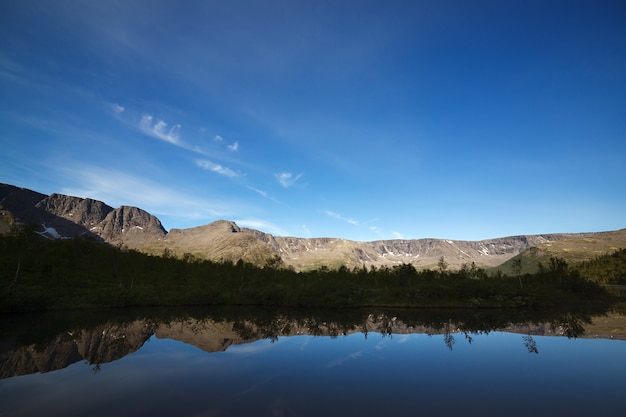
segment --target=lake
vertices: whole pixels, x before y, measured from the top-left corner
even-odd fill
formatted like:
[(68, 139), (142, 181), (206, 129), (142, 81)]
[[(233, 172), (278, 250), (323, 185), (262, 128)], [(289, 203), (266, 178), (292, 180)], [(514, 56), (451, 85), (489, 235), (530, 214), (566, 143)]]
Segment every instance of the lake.
[(566, 416), (623, 415), (626, 409), (626, 317), (612, 311), (595, 317), (592, 312), (550, 311), (546, 312), (429, 310), (405, 311), (365, 310), (325, 311), (231, 308), (227, 309), (193, 309), (123, 310), (15, 315), (0, 317), (0, 416), (340, 416), (491, 415), (495, 416), (560, 415)]

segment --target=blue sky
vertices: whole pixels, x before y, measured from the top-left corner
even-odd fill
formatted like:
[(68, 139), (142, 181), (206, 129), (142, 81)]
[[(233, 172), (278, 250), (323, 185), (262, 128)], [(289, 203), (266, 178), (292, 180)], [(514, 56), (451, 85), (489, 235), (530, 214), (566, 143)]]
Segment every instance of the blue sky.
[(223, 218), (273, 234), (304, 237), (338, 237), (362, 241), (430, 237), (471, 240), (522, 234), (616, 230), (626, 226), (626, 4), (622, 1), (282, 1), (0, 1), (0, 181), (47, 193), (56, 192), (102, 200), (111, 206), (135, 205), (157, 215), (167, 229), (193, 227)]

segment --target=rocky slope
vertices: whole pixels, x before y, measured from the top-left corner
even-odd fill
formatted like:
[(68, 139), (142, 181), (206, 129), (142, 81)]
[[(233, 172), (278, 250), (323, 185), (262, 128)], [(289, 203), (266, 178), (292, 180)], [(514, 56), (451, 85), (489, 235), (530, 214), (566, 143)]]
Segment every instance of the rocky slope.
[[(240, 259), (262, 266), (279, 258), (287, 265), (299, 270), (313, 269), (323, 266), (334, 268), (344, 265), (348, 267), (381, 267), (409, 263), (418, 268), (436, 268), (442, 256), (450, 269), (456, 269), (474, 263), (481, 268), (497, 266), (532, 248), (548, 248), (552, 245), (559, 247), (564, 245), (556, 242), (583, 242), (587, 241), (602, 242), (612, 240), (610, 245), (596, 244), (586, 259), (597, 256), (600, 249), (607, 251), (613, 248), (626, 247), (626, 229), (614, 232), (596, 233), (529, 235), (505, 237), (479, 241), (465, 241), (438, 239), (390, 240), (359, 242), (335, 238), (303, 238), (274, 236), (254, 229), (241, 228), (233, 222), (221, 220), (210, 224), (187, 229), (173, 229), (167, 232), (156, 217), (139, 208), (124, 206), (115, 209), (100, 201), (58, 194), (47, 195), (6, 184), (0, 184), (0, 233), (6, 232), (13, 223), (33, 225), (41, 235), (51, 238), (70, 237), (87, 237), (157, 255), (192, 256), (197, 258), (235, 262)], [(585, 259), (584, 246), (577, 259)]]
[(310, 265), (325, 264), (346, 265), (350, 267), (363, 265), (380, 267), (408, 263), (412, 264), (417, 268), (434, 268), (443, 256), (449, 268), (458, 268), (462, 265), (474, 263), (479, 266), (493, 266), (498, 265), (532, 246), (543, 243), (561, 239), (563, 235), (552, 234), (550, 235), (517, 236), (478, 241), (458, 241), (438, 239), (400, 240), (385, 240), (369, 242), (357, 242), (338, 239), (327, 239), (275, 238), (277, 248), (282, 257), (298, 268), (305, 268)]
[(189, 254), (199, 258), (205, 258), (216, 260), (237, 262), (239, 259), (262, 266), (275, 255), (275, 251), (266, 241), (257, 238), (256, 234), (238, 226), (233, 222), (221, 220), (207, 225), (186, 229), (172, 229), (166, 236), (160, 247), (172, 252), (178, 256)]
[(145, 211), (138, 208), (125, 206), (115, 209), (97, 200), (57, 194), (48, 196), (29, 190), (5, 184), (0, 184), (0, 212), (2, 216), (0, 220), (5, 231), (13, 223), (34, 226), (40, 235), (51, 238), (78, 237), (89, 237), (112, 244), (140, 249), (165, 237), (166, 232), (158, 219)]

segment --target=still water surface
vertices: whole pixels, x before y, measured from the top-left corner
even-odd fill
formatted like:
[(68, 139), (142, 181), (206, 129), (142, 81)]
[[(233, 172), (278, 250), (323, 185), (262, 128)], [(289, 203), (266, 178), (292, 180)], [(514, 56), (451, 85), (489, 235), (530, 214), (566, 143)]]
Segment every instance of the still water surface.
[(504, 330), (466, 328), (457, 322), (402, 320), (401, 315), (369, 314), (344, 323), (317, 318), (279, 316), (258, 321), (244, 317), (234, 319), (223, 316), (184, 317), (165, 320), (129, 318), (69, 328), (33, 341), (15, 332), (2, 343), (2, 377), (0, 381), (0, 416), (347, 416), (486, 415), (500, 416), (553, 415), (582, 416), (623, 416), (626, 411), (626, 340), (563, 336), (563, 323), (553, 327), (548, 323), (512, 323)]

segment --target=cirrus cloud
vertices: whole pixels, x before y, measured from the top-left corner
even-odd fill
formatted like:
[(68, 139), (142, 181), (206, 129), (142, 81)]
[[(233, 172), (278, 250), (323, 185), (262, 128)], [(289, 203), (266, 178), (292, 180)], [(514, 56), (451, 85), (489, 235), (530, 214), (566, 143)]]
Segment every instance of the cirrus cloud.
[(196, 163), (200, 168), (220, 174), (229, 177), (233, 178), (240, 176), (236, 172), (228, 168), (216, 163), (206, 160), (197, 160)]
[(287, 236), (290, 234), (280, 227), (270, 221), (254, 218), (243, 218), (234, 220), (236, 224), (241, 226), (255, 229), (264, 231), (273, 235), (283, 236)]
[(275, 176), (278, 181), (284, 188), (288, 188), (292, 186), (302, 177), (303, 173), (301, 173), (295, 176), (292, 173), (288, 172), (282, 172), (280, 173), (276, 173)]
[(343, 216), (338, 213), (328, 210), (325, 210), (324, 213), (330, 217), (335, 218), (333, 219), (341, 220), (353, 225), (359, 226), (360, 222), (359, 221), (352, 218), (347, 218)]
[(148, 114), (144, 114), (140, 120), (139, 127), (142, 132), (147, 135), (167, 142), (179, 146), (183, 146), (179, 133), (181, 126), (180, 124), (176, 124), (168, 129), (168, 124), (162, 120), (154, 117)]
[(112, 103), (111, 106), (113, 113), (117, 116), (118, 116), (123, 112), (125, 111), (125, 107), (117, 103)]

